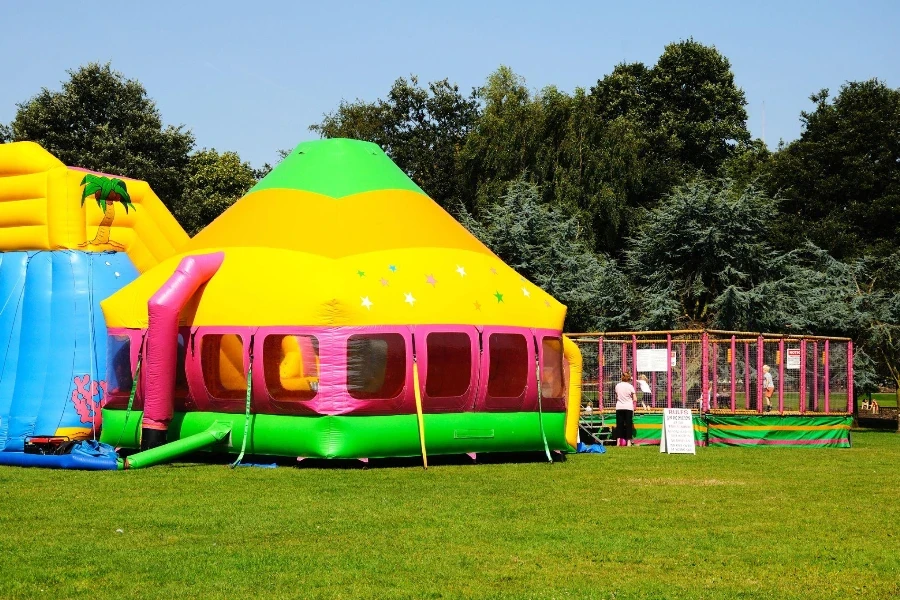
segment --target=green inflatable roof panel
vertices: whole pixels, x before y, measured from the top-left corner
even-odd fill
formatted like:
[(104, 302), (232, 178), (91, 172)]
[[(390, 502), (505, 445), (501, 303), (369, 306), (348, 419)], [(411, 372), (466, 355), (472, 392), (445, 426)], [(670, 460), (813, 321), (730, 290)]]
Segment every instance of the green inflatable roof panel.
[(312, 192), (329, 196), (336, 199), (360, 193), (381, 190), (408, 190), (426, 195), (376, 144), (363, 141), (337, 138), (300, 143), (289, 155), (247, 193), (273, 189), (288, 189)]

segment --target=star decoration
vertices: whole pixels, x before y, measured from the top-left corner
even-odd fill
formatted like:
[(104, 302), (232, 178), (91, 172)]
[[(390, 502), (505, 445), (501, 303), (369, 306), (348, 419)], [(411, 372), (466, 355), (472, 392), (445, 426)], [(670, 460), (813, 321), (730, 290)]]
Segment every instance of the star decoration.
[(396, 272), (397, 270), (397, 269), (396, 265), (393, 265), (393, 264), (388, 267), (391, 272)]
[(550, 303), (549, 301), (545, 299), (544, 303), (546, 307), (550, 308)]
[(462, 266), (458, 265), (457, 266), (456, 271), (461, 277), (465, 277), (466, 275), (465, 269)]
[(495, 298), (497, 299), (498, 303), (502, 303), (503, 301), (503, 294), (498, 291), (496, 291), (494, 295)]
[(526, 297), (530, 297), (530, 292), (526, 289), (528, 288), (523, 287), (522, 289), (521, 287), (524, 296)]
[(413, 296), (412, 293), (405, 293), (405, 299), (404, 301), (412, 306), (413, 306), (416, 300)]
[(474, 304), (475, 310), (480, 311), (481, 309), (481, 304), (479, 301), (475, 301)]
[(433, 274), (429, 274), (426, 279), (426, 282), (434, 287), (436, 286), (437, 281), (434, 277)]
[(389, 281), (386, 279), (382, 277), (380, 280), (381, 285), (383, 286), (387, 286), (389, 285)]
[(359, 270), (358, 269), (357, 274), (359, 277), (363, 277), (365, 276), (365, 272), (361, 270)]
[(496, 269), (496, 268), (493, 267), (492, 266), (490, 270), (493, 275), (497, 275), (498, 273)]
[(370, 310), (373, 304), (368, 297), (361, 297), (361, 306), (365, 307), (368, 310)]

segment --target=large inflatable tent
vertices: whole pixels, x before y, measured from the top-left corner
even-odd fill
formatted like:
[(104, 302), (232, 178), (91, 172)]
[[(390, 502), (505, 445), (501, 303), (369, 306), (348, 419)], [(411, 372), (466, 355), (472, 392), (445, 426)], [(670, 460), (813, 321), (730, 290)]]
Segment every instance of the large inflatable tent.
[[(161, 261), (101, 303), (109, 335), (110, 400), (104, 408), (102, 440), (123, 447), (196, 449), (207, 445), (234, 452), (303, 457), (359, 458), (498, 451), (573, 450), (580, 407), (580, 355), (576, 346), (561, 334), (566, 308), (506, 265), (414, 184), (375, 144), (339, 139), (301, 143), (275, 169), (176, 254)], [(139, 373), (136, 396), (128, 394), (133, 374)]]
[[(76, 440), (95, 436), (101, 425), (100, 408), (112, 394), (107, 376), (108, 336), (99, 302), (173, 254), (188, 242), (187, 235), (145, 182), (101, 174), (65, 165), (38, 145), (30, 142), (0, 144), (0, 348), (0, 463), (22, 451), (27, 439), (40, 435)], [(92, 195), (83, 203), (84, 179), (119, 181), (123, 192), (127, 188), (128, 209), (116, 193), (97, 201)]]

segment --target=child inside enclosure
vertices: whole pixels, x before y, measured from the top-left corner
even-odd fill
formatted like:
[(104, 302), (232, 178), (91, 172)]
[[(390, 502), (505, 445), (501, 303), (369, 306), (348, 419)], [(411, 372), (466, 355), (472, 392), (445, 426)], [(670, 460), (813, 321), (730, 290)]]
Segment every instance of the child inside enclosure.
[(763, 365), (763, 383), (765, 403), (765, 411), (768, 412), (772, 411), (771, 398), (774, 392), (774, 382), (771, 374), (769, 365)]
[(632, 378), (630, 372), (624, 371), (622, 374), (621, 381), (615, 386), (616, 404), (616, 434), (618, 446), (633, 446), (634, 425), (633, 420), (636, 403), (636, 393), (635, 389), (631, 383)]
[(641, 398), (641, 402), (642, 408), (647, 408), (647, 401), (652, 393), (648, 378), (645, 374), (639, 375), (637, 380), (638, 388), (642, 395)]

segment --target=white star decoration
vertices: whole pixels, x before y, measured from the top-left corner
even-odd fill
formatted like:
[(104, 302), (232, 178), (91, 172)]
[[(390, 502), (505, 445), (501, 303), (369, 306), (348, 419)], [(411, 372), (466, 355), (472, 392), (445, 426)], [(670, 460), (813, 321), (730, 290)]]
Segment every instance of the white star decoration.
[(465, 277), (466, 275), (466, 273), (464, 267), (457, 265), (456, 272), (458, 272), (461, 277)]
[(404, 301), (412, 306), (413, 306), (416, 300), (413, 296), (412, 293), (405, 293), (405, 299)]
[(366, 297), (361, 297), (361, 305), (369, 310), (370, 310), (373, 304), (370, 300), (368, 296)]
[(522, 291), (525, 297), (530, 297), (530, 292), (524, 287), (523, 286)]

